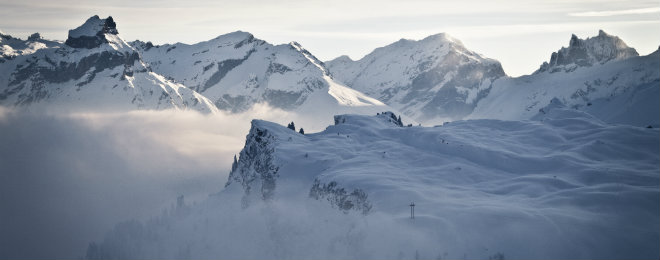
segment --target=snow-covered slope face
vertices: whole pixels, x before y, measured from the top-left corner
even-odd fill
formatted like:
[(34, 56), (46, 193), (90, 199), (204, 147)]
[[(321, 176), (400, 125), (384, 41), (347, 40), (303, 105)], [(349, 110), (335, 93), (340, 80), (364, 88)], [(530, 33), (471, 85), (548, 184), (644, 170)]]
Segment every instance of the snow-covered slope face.
[(6, 35), (0, 32), (0, 63), (3, 63), (7, 61), (12, 59), (17, 56), (31, 54), (35, 52), (40, 49), (57, 47), (62, 45), (60, 42), (48, 40), (42, 38), (39, 33), (35, 33), (29, 36), (26, 40), (22, 40), (18, 38), (14, 38), (10, 35)]
[(657, 51), (649, 55), (632, 57), (625, 59), (611, 60), (603, 64), (597, 63), (587, 67), (579, 66), (575, 67), (569, 71), (560, 71), (556, 72), (551, 70), (541, 71), (532, 75), (515, 78), (503, 78), (495, 81), (489, 95), (480, 101), (472, 114), (467, 118), (483, 118), (513, 120), (521, 120), (528, 119), (536, 115), (543, 108), (549, 105), (551, 100), (556, 99), (564, 105), (570, 108), (585, 111), (605, 122), (658, 127), (660, 123), (660, 53)]
[(499, 62), (482, 56), (465, 48), (461, 42), (445, 34), (436, 34), (419, 41), (401, 40), (387, 46), (379, 48), (358, 61), (352, 61), (346, 55), (325, 63), (332, 75), (341, 82), (370, 96), (374, 97), (422, 123), (435, 124), (461, 118), (470, 113), (479, 100), (489, 92), (492, 81), (505, 75)]
[(638, 56), (640, 56), (635, 49), (627, 46), (620, 38), (608, 34), (600, 30), (598, 36), (585, 39), (587, 40), (579, 39), (576, 35), (572, 35), (569, 43), (569, 47), (563, 47), (557, 52), (552, 53), (551, 58), (549, 62), (544, 62), (536, 73), (548, 71), (551, 72), (557, 72), (561, 71), (568, 72), (572, 71), (579, 67), (587, 67), (612, 61), (620, 60)]
[(175, 83), (151, 71), (142, 61), (138, 53), (119, 37), (113, 18), (100, 19), (95, 15), (78, 28), (70, 31), (66, 44), (38, 50), (28, 55), (21, 55), (0, 64), (0, 104), (50, 110), (84, 110), (117, 111), (139, 109), (162, 109), (166, 108), (193, 109), (203, 112), (213, 112), (218, 110), (208, 99), (180, 84)]
[[(386, 109), (382, 103), (361, 93), (347, 88), (335, 82), (327, 74), (324, 65), (310, 53), (297, 43), (274, 46), (247, 33), (238, 31), (221, 36), (206, 42), (189, 45), (179, 43), (171, 45), (154, 46), (150, 44), (137, 41), (132, 43), (139, 51), (154, 71), (189, 87), (209, 98), (220, 109), (235, 112), (245, 111), (259, 103), (266, 103), (273, 107), (291, 111), (309, 112), (304, 107), (319, 107), (330, 112), (347, 107), (356, 108), (356, 113), (366, 107), (376, 107), (373, 111), (369, 110), (369, 113)], [(310, 104), (312, 100), (329, 99), (325, 105), (317, 104)]]
[[(351, 115), (335, 116), (335, 125), (320, 133), (303, 135), (279, 125), (264, 121), (254, 121), (239, 159), (235, 162), (225, 189), (198, 206), (186, 205), (182, 198), (172, 210), (145, 223), (131, 222), (119, 225), (99, 244), (93, 243), (87, 252), (88, 258), (271, 258), (366, 259), (421, 258), (516, 259), (657, 258), (660, 226), (659, 150), (660, 136), (657, 129), (607, 125), (582, 113), (559, 109), (541, 121), (510, 121), (488, 120), (457, 121), (440, 127), (401, 127), (390, 113), (370, 117)], [(410, 202), (415, 204), (415, 219), (410, 219)]]

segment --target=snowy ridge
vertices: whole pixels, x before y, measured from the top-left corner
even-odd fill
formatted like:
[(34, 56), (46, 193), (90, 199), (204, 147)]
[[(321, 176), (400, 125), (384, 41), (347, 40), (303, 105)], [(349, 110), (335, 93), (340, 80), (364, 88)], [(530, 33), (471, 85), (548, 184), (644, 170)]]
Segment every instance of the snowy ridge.
[(603, 30), (599, 30), (597, 37), (591, 37), (584, 40), (579, 38), (573, 34), (569, 43), (569, 47), (563, 47), (557, 52), (553, 52), (549, 62), (544, 62), (536, 73), (548, 71), (553, 72), (563, 71), (568, 72), (574, 70), (578, 67), (585, 67), (592, 66), (596, 64), (603, 64), (607, 62), (625, 59), (640, 56), (635, 49), (627, 46), (620, 38), (607, 34)]
[[(511, 258), (653, 258), (658, 256), (660, 197), (658, 170), (659, 137), (657, 129), (607, 125), (582, 113), (564, 114), (538, 121), (520, 121), (478, 120), (453, 122), (440, 127), (400, 127), (385, 119), (391, 116), (387, 112), (381, 116), (340, 115), (340, 124), (329, 126), (324, 132), (303, 135), (279, 125), (263, 121), (253, 121), (252, 129), (224, 190), (198, 205), (181, 207), (143, 224), (132, 222), (118, 225), (101, 243), (92, 243), (87, 256), (105, 258), (115, 255), (131, 258), (172, 257), (182, 253), (189, 258), (223, 257), (327, 258), (331, 257), (373, 259), (402, 257), (485, 258), (500, 256)], [(417, 204), (415, 219), (410, 219), (409, 202)], [(220, 243), (205, 247), (208, 241), (228, 241), (231, 246)], [(186, 232), (194, 227), (205, 227), (195, 232)]]
[(358, 61), (352, 61), (346, 55), (325, 63), (334, 78), (347, 85), (379, 100), (401, 111), (408, 116), (420, 122), (428, 124), (436, 124), (461, 118), (470, 113), (478, 101), (487, 94), (492, 82), (496, 79), (505, 75), (499, 62), (484, 57), (465, 48), (460, 41), (446, 34), (442, 33), (417, 41), (403, 39), (387, 46), (379, 48)]
[[(206, 113), (216, 112), (217, 108), (206, 98), (180, 84), (171, 81), (153, 72), (141, 59), (138, 53), (119, 36), (112, 18), (102, 19), (95, 15), (79, 28), (72, 30), (65, 45), (56, 45), (52, 47), (39, 49), (32, 53), (16, 56), (11, 60), (0, 63), (0, 104), (39, 110), (58, 111), (124, 111), (138, 109), (192, 109)], [(95, 30), (100, 30), (93, 36), (88, 35)]]
[(31, 35), (25, 40), (18, 39), (0, 32), (0, 63), (3, 63), (7, 61), (12, 59), (17, 56), (31, 54), (35, 52), (40, 49), (50, 48), (57, 47), (61, 45), (61, 43), (56, 41), (46, 40), (41, 37), (39, 33), (35, 33)]
[[(273, 107), (296, 112), (307, 113), (311, 110), (322, 110), (313, 107), (321, 105), (323, 109), (336, 113), (357, 107), (378, 107), (373, 109), (368, 109), (368, 113), (387, 109), (383, 103), (366, 95), (335, 82), (328, 74), (324, 64), (296, 42), (282, 45), (272, 45), (262, 40), (257, 39), (250, 33), (239, 31), (223, 35), (209, 41), (191, 45), (178, 43), (171, 45), (153, 46), (153, 44), (136, 41), (132, 45), (136, 47), (154, 71), (186, 85), (211, 99), (219, 109), (235, 112), (245, 111), (256, 104), (265, 103)], [(361, 108), (357, 108), (353, 113), (361, 113)]]
[(557, 73), (550, 70), (538, 72), (534, 74), (517, 78), (503, 78), (495, 81), (489, 95), (480, 101), (472, 114), (466, 117), (472, 119), (484, 118), (510, 120), (522, 120), (529, 119), (538, 114), (539, 110), (549, 105), (552, 99), (556, 99), (567, 107), (586, 112), (608, 123), (628, 124), (638, 126), (659, 126), (660, 121), (660, 55), (658, 51), (646, 56), (637, 56), (624, 59), (611, 60), (603, 64), (598, 63), (584, 67), (576, 67), (569, 72)]

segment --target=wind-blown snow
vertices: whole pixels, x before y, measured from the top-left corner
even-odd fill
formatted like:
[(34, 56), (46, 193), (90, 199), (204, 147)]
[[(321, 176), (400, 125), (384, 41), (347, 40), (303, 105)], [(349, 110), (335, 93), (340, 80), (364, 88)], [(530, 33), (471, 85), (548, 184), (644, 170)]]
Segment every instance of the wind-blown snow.
[[(90, 245), (87, 256), (93, 258), (319, 258), (485, 258), (502, 256), (514, 259), (559, 259), (592, 258), (634, 259), (658, 257), (660, 197), (658, 169), (659, 137), (657, 129), (608, 125), (581, 112), (558, 108), (551, 116), (539, 121), (474, 120), (453, 122), (440, 127), (399, 127), (392, 123), (388, 114), (375, 117), (344, 115), (335, 118), (336, 124), (317, 134), (301, 135), (282, 126), (264, 121), (254, 121), (243, 152), (233, 172), (248, 175), (230, 180), (224, 190), (198, 205), (180, 204), (165, 213), (146, 222), (129, 222), (118, 225), (104, 240)], [(411, 201), (416, 204), (414, 220), (409, 218)]]

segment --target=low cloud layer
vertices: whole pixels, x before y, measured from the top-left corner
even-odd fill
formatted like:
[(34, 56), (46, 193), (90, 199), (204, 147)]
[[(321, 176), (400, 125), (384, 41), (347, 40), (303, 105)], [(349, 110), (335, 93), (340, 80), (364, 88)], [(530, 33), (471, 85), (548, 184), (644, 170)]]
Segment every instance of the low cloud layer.
[(15, 111), (0, 106), (0, 229), (0, 255), (4, 258), (76, 258), (84, 256), (88, 242), (101, 239), (104, 233), (118, 222), (133, 219), (143, 219), (156, 214), (173, 203), (178, 195), (184, 195), (187, 201), (200, 201), (223, 187), (227, 179), (233, 155), (239, 152), (245, 141), (252, 117), (284, 120), (286, 113), (273, 111), (266, 107), (258, 107), (244, 114), (232, 115), (202, 115), (195, 112), (179, 111), (146, 111), (112, 114), (88, 113), (49, 115)]

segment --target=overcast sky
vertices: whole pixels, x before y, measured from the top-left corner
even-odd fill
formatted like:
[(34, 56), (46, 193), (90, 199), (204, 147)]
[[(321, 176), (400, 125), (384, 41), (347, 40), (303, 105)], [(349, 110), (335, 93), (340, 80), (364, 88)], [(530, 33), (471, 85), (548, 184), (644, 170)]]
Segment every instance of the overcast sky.
[(359, 59), (373, 50), (402, 38), (421, 39), (428, 35), (445, 32), (461, 40), (468, 48), (501, 61), (507, 74), (514, 76), (531, 73), (556, 50), (567, 45), (572, 32), (582, 38), (597, 35), (599, 29), (620, 37), (642, 55), (655, 51), (660, 44), (660, 3), (656, 0), (546, 0), (532, 1), (518, 0), (504, 1), (482, 0), (443, 1), (433, 0), (426, 1), (374, 0), (363, 1), (349, 0), (320, 1), (310, 0), (243, 0), (239, 1), (193, 0), (189, 1), (123, 0), (108, 1), (40, 0), (0, 0), (0, 30), (22, 39), (34, 32), (39, 32), (46, 38), (64, 40), (67, 36), (67, 31), (80, 25), (89, 17), (96, 14), (104, 18), (110, 15), (117, 21), (119, 33), (126, 40), (140, 39), (158, 44), (179, 42), (192, 43), (211, 39), (219, 35), (238, 30), (250, 32), (259, 38), (275, 44), (297, 41), (323, 61), (345, 54), (354, 59)]

